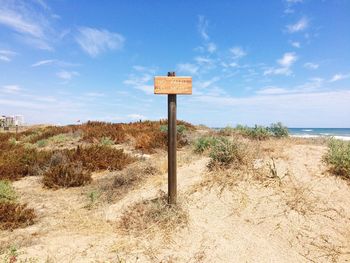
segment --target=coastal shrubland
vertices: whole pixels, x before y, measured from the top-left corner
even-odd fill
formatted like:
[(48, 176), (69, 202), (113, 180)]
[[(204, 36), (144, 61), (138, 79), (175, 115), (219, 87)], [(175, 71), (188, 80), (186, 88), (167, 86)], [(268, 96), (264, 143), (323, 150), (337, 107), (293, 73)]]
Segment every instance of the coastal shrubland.
[[(49, 126), (30, 129), (16, 135), (16, 139), (19, 139), (23, 142), (34, 144), (39, 147), (45, 147), (49, 144), (59, 144), (69, 140), (70, 137), (79, 138), (79, 143), (98, 143), (106, 145), (118, 144), (130, 142), (135, 143), (135, 148), (146, 153), (152, 153), (157, 149), (165, 149), (167, 144), (167, 120), (161, 120), (159, 121), (147, 121), (128, 123), (112, 123), (93, 121), (89, 121), (79, 125), (57, 126)], [(194, 126), (184, 121), (177, 121), (177, 128), (178, 134), (177, 136), (179, 148), (187, 144), (186, 135), (186, 131), (190, 131), (194, 130)]]
[(245, 126), (238, 124), (235, 128), (228, 126), (224, 128), (219, 131), (220, 134), (225, 136), (237, 134), (238, 135), (252, 139), (259, 140), (264, 140), (270, 138), (279, 138), (288, 137), (289, 135), (288, 128), (284, 126), (281, 122), (276, 122), (278, 123), (273, 123), (269, 126), (266, 126), (256, 125), (252, 127)]
[(333, 139), (331, 139), (328, 144), (328, 150), (323, 159), (328, 165), (329, 167), (330, 172), (338, 176), (341, 176), (347, 179), (350, 179), (350, 142)]
[[(167, 143), (167, 133), (162, 127), (166, 126), (167, 121), (162, 120), (158, 121), (147, 121), (130, 123), (126, 124), (122, 123), (117, 124), (100, 122), (89, 122), (79, 125), (57, 126), (52, 126), (32, 128), (17, 134), (9, 133), (0, 133), (0, 179), (17, 180), (25, 176), (39, 175), (51, 169), (49, 165), (52, 155), (58, 151), (68, 156), (69, 162), (81, 162), (84, 169), (90, 171), (95, 171), (107, 169), (117, 170), (122, 168), (132, 161), (130, 157), (121, 151), (109, 146), (120, 143), (130, 143), (135, 149), (145, 153), (152, 153), (159, 149), (166, 149)], [(182, 121), (178, 121), (178, 148), (188, 144), (188, 140), (185, 132), (194, 130), (194, 126), (188, 123)], [(54, 174), (65, 171), (71, 175), (75, 174), (73, 165), (61, 167), (61, 169), (55, 168)], [(58, 144), (61, 145), (59, 149), (53, 147)]]

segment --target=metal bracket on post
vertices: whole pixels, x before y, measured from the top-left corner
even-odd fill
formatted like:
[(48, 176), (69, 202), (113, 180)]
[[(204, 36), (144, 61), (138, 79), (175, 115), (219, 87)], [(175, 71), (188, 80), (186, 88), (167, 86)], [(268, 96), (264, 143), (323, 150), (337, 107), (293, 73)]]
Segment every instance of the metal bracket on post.
[[(177, 146), (177, 132), (176, 121), (177, 123), (176, 116), (176, 104), (177, 94), (168, 94), (168, 204), (176, 204), (177, 194), (177, 158), (176, 154)], [(175, 77), (175, 72), (168, 72), (168, 77)]]

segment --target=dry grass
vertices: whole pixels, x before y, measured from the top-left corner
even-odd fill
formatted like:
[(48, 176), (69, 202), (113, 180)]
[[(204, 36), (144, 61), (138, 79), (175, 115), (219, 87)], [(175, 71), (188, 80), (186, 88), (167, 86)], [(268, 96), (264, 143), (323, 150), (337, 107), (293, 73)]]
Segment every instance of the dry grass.
[(25, 227), (34, 224), (34, 220), (36, 216), (36, 215), (33, 209), (27, 208), (25, 204), (23, 205), (15, 203), (9, 202), (0, 202), (0, 229), (3, 230), (10, 230), (21, 227)]
[(153, 162), (145, 161), (140, 161), (132, 164), (127, 167), (121, 171), (116, 171), (113, 182), (109, 181), (101, 185), (98, 191), (102, 194), (100, 199), (109, 202), (115, 202), (123, 197), (130, 191), (136, 188), (140, 185), (146, 180), (150, 177), (161, 173), (158, 167), (153, 164)]
[(113, 185), (114, 188), (128, 187), (133, 186), (139, 182), (142, 181), (150, 176), (154, 175), (159, 173), (159, 170), (154, 166), (150, 163), (148, 162), (146, 163), (137, 163), (136, 165), (129, 167), (121, 172), (118, 173), (115, 177)]
[(92, 181), (91, 173), (82, 169), (81, 165), (75, 165), (71, 163), (69, 164), (62, 164), (51, 166), (48, 170), (44, 172), (43, 177), (43, 183), (45, 187), (56, 189), (60, 188), (75, 187), (86, 185)]
[(51, 161), (49, 166), (43, 174), (43, 182), (44, 186), (55, 189), (63, 187), (75, 187), (85, 185), (91, 182), (91, 172), (103, 170), (121, 170), (129, 164), (135, 161), (135, 159), (124, 153), (123, 150), (119, 150), (108, 146), (96, 145), (85, 147), (78, 147), (72, 150), (66, 150), (58, 152), (52, 155)]
[(185, 227), (188, 223), (188, 213), (180, 204), (168, 206), (166, 197), (163, 193), (162, 196), (151, 200), (144, 200), (129, 207), (123, 214), (118, 223), (118, 227), (123, 233), (128, 234), (139, 235), (146, 234), (151, 235), (160, 233), (164, 236), (168, 236), (175, 230)]
[(25, 176), (37, 175), (44, 169), (51, 157), (51, 152), (39, 151), (35, 149), (24, 148), (24, 146), (16, 145), (0, 153), (0, 179), (17, 180)]
[(84, 168), (90, 171), (111, 170), (120, 170), (129, 164), (135, 161), (136, 159), (126, 154), (120, 149), (116, 149), (108, 146), (96, 145), (86, 147), (78, 147), (73, 150), (63, 151), (63, 155), (64, 154), (68, 155), (69, 161), (75, 163), (80, 162)]

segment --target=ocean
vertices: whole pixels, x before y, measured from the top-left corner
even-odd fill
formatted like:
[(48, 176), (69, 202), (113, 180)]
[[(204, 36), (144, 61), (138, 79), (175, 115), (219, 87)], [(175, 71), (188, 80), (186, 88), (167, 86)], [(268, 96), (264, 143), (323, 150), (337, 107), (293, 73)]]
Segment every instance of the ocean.
[(310, 138), (315, 137), (333, 137), (337, 139), (348, 140), (350, 140), (350, 128), (288, 128), (291, 136), (298, 137)]

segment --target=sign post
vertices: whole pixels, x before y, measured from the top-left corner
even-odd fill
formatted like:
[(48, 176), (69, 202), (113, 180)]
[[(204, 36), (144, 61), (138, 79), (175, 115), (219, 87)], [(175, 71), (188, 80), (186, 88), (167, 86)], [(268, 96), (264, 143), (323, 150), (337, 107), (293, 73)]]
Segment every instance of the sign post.
[(176, 155), (177, 143), (176, 111), (177, 107), (177, 94), (192, 95), (192, 77), (175, 77), (175, 72), (168, 72), (168, 77), (154, 77), (154, 94), (168, 94), (168, 204), (176, 204), (177, 194), (177, 159)]

